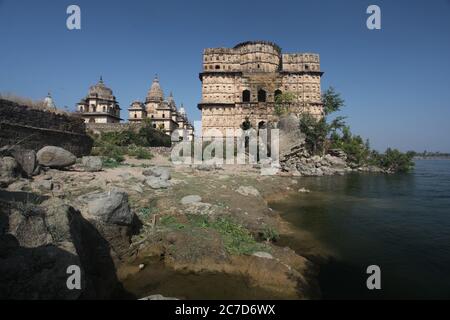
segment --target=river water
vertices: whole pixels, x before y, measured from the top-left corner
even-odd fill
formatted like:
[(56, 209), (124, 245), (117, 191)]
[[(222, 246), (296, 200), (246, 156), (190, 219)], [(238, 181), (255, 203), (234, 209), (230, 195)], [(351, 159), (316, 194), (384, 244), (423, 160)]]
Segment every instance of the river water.
[[(321, 265), (319, 280), (323, 299), (345, 299), (350, 298), (373, 299), (413, 299), (450, 298), (450, 160), (417, 160), (415, 170), (409, 174), (379, 175), (359, 174), (343, 176), (300, 178), (298, 187), (306, 187), (311, 193), (300, 193), (280, 202), (270, 204), (273, 208), (281, 212), (284, 218), (299, 228), (312, 234), (314, 238), (332, 251), (332, 257)], [(367, 277), (366, 268), (370, 265), (378, 265), (381, 270), (381, 290), (368, 290), (366, 284)]]

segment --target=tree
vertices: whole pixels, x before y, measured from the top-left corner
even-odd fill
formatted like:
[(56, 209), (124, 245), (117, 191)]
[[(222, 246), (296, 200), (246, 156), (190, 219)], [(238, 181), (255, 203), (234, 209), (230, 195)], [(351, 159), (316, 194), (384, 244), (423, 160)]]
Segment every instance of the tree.
[(290, 92), (285, 92), (283, 93), (277, 94), (275, 97), (274, 111), (277, 116), (281, 116), (290, 112), (290, 106), (295, 100), (295, 94)]
[(345, 102), (341, 97), (339, 93), (337, 93), (333, 87), (329, 87), (322, 95), (322, 99), (323, 105), (324, 115), (327, 116), (330, 114), (341, 110), (342, 106), (343, 108), (345, 104)]

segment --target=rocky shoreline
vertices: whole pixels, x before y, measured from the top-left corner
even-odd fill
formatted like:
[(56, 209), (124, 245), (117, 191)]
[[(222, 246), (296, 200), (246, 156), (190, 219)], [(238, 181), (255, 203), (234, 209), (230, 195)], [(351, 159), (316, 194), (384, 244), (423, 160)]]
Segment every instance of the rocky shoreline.
[[(202, 277), (214, 277), (218, 282), (235, 283), (238, 297), (244, 298), (313, 299), (321, 297), (317, 281), (318, 266), (305, 256), (323, 256), (325, 252), (317, 247), (312, 251), (298, 252), (276, 245), (279, 235), (299, 236), (299, 232), (268, 207), (268, 201), (287, 194), (308, 192), (292, 172), (285, 170), (293, 158), (292, 154), (285, 158), (283, 173), (275, 176), (263, 176), (259, 168), (248, 165), (236, 166), (173, 166), (166, 154), (158, 154), (151, 160), (139, 160), (128, 158), (124, 164), (114, 168), (103, 168), (98, 157), (84, 157), (79, 159), (59, 148), (47, 147), (34, 154), (29, 150), (3, 148), (0, 166), (0, 182), (4, 189), (0, 195), (1, 207), (1, 235), (0, 257), (1, 263), (0, 282), (8, 299), (106, 299), (110, 298), (137, 299), (160, 294), (181, 299), (202, 298), (183, 288), (183, 281), (194, 274), (200, 287)], [(338, 155), (326, 155), (322, 159), (310, 158), (311, 169), (301, 175), (336, 174), (348, 173)], [(66, 265), (80, 265), (83, 272), (83, 290), (69, 291), (65, 286)], [(179, 283), (169, 288), (157, 279), (171, 271)], [(216, 292), (218, 298), (234, 298), (225, 292)], [(301, 241), (312, 242), (313, 238), (303, 237)], [(40, 198), (31, 202), (30, 195), (36, 195)], [(332, 165), (335, 171), (323, 169)], [(16, 266), (28, 265), (25, 269)]]

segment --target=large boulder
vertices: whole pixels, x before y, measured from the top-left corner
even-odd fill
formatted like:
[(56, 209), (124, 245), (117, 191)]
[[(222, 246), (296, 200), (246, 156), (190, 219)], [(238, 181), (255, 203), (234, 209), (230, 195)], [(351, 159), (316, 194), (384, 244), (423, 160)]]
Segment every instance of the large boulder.
[[(114, 263), (110, 254), (110, 245), (92, 225), (75, 209), (58, 198), (50, 198), (39, 204), (40, 200), (29, 200), (25, 203), (17, 202), (0, 202), (0, 299), (108, 299), (121, 288), (116, 276)], [(69, 265), (79, 267), (81, 272), (81, 289), (68, 289), (67, 282), (69, 277), (68, 270)]]
[(133, 218), (133, 214), (128, 203), (128, 194), (124, 192), (115, 190), (104, 192), (96, 192), (85, 195), (78, 198), (86, 207), (87, 218), (93, 219), (103, 223), (122, 225), (131, 225)]
[(39, 164), (46, 167), (57, 168), (62, 168), (70, 166), (76, 163), (76, 156), (70, 152), (62, 148), (54, 146), (47, 146), (40, 149), (37, 153), (37, 159)]
[(0, 212), (1, 219), (5, 224), (0, 233), (0, 298), (5, 299), (78, 299), (84, 290), (69, 290), (66, 284), (67, 280), (67, 268), (72, 265), (81, 266), (81, 288), (86, 289), (86, 280), (71, 232), (76, 230), (74, 212), (60, 200), (56, 199), (56, 203), (46, 202), (39, 206), (32, 205), (11, 207), (4, 203)]
[(36, 152), (33, 150), (23, 148), (19, 146), (6, 146), (0, 149), (0, 154), (4, 156), (11, 156), (16, 160), (19, 165), (21, 170), (27, 177), (31, 177), (36, 170), (37, 166), (36, 156)]
[(19, 168), (17, 161), (12, 157), (2, 157), (4, 158), (0, 158), (0, 187), (6, 187), (12, 183), (17, 180)]
[(83, 156), (81, 162), (85, 171), (90, 172), (94, 172), (101, 171), (103, 165), (101, 157), (95, 156)]

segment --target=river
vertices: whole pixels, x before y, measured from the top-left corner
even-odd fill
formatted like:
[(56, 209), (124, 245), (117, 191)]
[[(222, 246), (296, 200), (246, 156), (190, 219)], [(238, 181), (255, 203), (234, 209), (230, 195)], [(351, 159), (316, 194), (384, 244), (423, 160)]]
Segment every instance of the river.
[[(284, 218), (300, 229), (307, 231), (332, 252), (332, 258), (322, 263), (319, 278), (323, 299), (434, 299), (450, 298), (450, 160), (417, 160), (415, 168), (411, 173), (390, 175), (356, 174), (342, 176), (301, 178), (298, 183), (312, 192), (293, 195), (277, 203), (271, 203), (272, 208), (280, 212)], [(366, 286), (366, 268), (370, 265), (378, 265), (381, 270), (381, 290), (368, 290)]]

